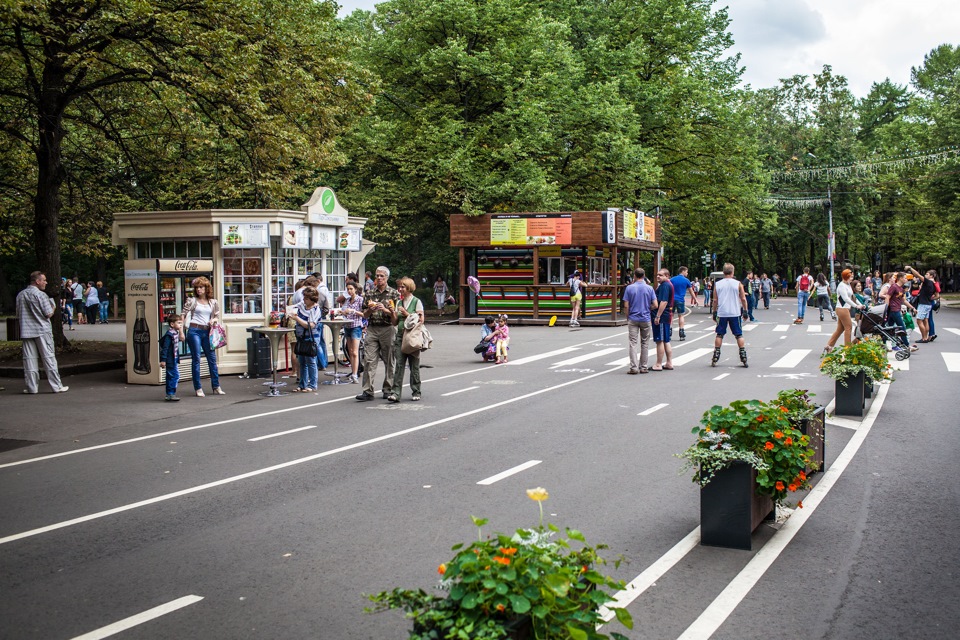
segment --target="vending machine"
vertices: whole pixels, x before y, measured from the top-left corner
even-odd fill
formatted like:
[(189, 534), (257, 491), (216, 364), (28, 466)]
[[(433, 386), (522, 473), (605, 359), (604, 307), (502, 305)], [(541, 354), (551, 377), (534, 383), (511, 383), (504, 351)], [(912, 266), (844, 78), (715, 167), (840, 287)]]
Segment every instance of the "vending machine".
[[(205, 276), (213, 282), (213, 260), (175, 259), (139, 259), (124, 261), (124, 282), (127, 316), (127, 381), (132, 384), (164, 384), (166, 380), (165, 370), (159, 367), (159, 340), (168, 329), (165, 319), (169, 314), (181, 312), (186, 298), (193, 295), (191, 281), (198, 276)], [(191, 360), (184, 341), (180, 345), (180, 369), (181, 380), (192, 379)], [(201, 378), (210, 375), (204, 357), (201, 361)]]

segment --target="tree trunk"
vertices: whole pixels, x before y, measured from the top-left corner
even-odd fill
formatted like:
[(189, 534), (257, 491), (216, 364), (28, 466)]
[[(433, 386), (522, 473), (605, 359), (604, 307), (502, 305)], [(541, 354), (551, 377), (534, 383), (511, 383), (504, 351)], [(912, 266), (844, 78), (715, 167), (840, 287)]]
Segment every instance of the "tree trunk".
[[(64, 73), (54, 66), (59, 57), (51, 56), (43, 75), (43, 86), (39, 95), (37, 164), (38, 168), (37, 192), (34, 203), (35, 217), (33, 227), (38, 269), (46, 274), (48, 283), (46, 293), (52, 297), (59, 307), (59, 299), (62, 286), (61, 279), (60, 245), (58, 231), (58, 224), (61, 205), (60, 192), (65, 176), (62, 161), (62, 144), (65, 134), (63, 123), (64, 97)], [(55, 312), (52, 319), (54, 341), (59, 349), (67, 344), (63, 331), (61, 315)]]

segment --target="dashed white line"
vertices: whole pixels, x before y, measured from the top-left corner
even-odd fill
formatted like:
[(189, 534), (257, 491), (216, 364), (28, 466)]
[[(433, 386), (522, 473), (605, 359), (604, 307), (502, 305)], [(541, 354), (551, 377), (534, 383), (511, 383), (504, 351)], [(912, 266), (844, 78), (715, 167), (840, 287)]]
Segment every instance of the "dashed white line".
[(646, 416), (651, 414), (670, 405), (667, 403), (661, 403), (650, 408), (644, 411), (637, 414), (639, 416)]
[(955, 334), (958, 335), (960, 335), (960, 329), (952, 328), (945, 328), (945, 330)]
[(715, 380), (721, 380), (729, 376), (730, 375), (729, 371), (728, 373), (724, 373), (719, 375), (712, 379)]
[(790, 325), (782, 324), (778, 325), (777, 325), (773, 328), (773, 332), (786, 332), (789, 328)]
[(254, 442), (276, 437), (282, 436), (310, 429), (317, 428), (318, 425), (310, 425), (306, 426), (289, 430), (272, 434), (266, 435), (248, 439), (248, 442)]
[(465, 388), (446, 393), (442, 394), (441, 393), (441, 397), (445, 397), (455, 395), (461, 393), (479, 388), (478, 386), (473, 386)]
[(478, 485), (490, 485), (498, 481), (537, 465), (543, 461), (537, 460), (531, 460), (516, 466), (477, 482)]
[(568, 353), (578, 350), (574, 347), (566, 347), (560, 349), (515, 360), (507, 362), (507, 366), (516, 366), (552, 357), (566, 353)]
[(945, 362), (948, 372), (956, 372), (960, 371), (960, 353), (951, 353), (945, 352), (941, 354)]
[(822, 325), (814, 325), (812, 324), (807, 326), (807, 332), (810, 333), (820, 333), (822, 330)]
[(809, 349), (792, 349), (780, 359), (771, 365), (770, 368), (794, 368), (813, 350)]
[(596, 358), (602, 357), (606, 355), (624, 350), (624, 347), (610, 347), (601, 350), (581, 355), (552, 364), (551, 368), (555, 368), (578, 363)]
[(714, 350), (710, 348), (699, 348), (692, 351), (673, 358), (672, 362), (675, 367), (684, 365), (712, 352)]
[(756, 324), (744, 324), (742, 327), (742, 331), (746, 332), (751, 331), (755, 329), (760, 325)]
[(167, 614), (200, 601), (203, 597), (195, 595), (189, 595), (116, 622), (109, 625), (74, 638), (73, 640), (99, 640), (113, 635), (143, 623)]

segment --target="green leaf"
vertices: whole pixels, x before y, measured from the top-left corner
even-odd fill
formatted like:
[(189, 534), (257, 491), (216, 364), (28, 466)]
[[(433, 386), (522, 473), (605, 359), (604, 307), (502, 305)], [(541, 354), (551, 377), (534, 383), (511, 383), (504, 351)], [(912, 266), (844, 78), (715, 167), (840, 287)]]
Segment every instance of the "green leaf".
[(482, 582), (483, 586), (488, 589), (495, 589), (498, 585), (497, 581), (491, 578), (485, 578)]
[(464, 544), (462, 543), (457, 543), (451, 547), (451, 550), (456, 551), (464, 547)]
[(529, 600), (533, 601), (537, 601), (540, 597), (540, 591), (536, 586), (530, 585), (524, 588), (523, 593)]
[(562, 575), (554, 573), (548, 575), (543, 578), (544, 583), (550, 591), (559, 596), (563, 597), (567, 595), (571, 584), (571, 581)]
[(588, 636), (586, 632), (581, 629), (574, 627), (568, 623), (566, 626), (568, 633), (568, 637), (572, 640), (587, 640)]
[(509, 588), (506, 584), (501, 582), (502, 583), (497, 583), (495, 589), (498, 594), (502, 595), (506, 595), (509, 590)]
[(531, 612), (532, 616), (538, 619), (544, 619), (549, 612), (549, 609), (545, 605), (539, 604), (532, 608)]
[(518, 614), (526, 614), (531, 608), (531, 602), (525, 597), (521, 595), (511, 594), (509, 597), (514, 612)]
[(471, 516), (474, 525), (478, 527), (481, 527), (488, 523), (488, 519), (484, 518), (478, 518), (474, 516)]
[(478, 600), (478, 596), (474, 593), (468, 593), (462, 598), (460, 606), (465, 609), (472, 609), (476, 607)]
[(622, 608), (618, 607), (613, 609), (617, 619), (622, 625), (628, 629), (633, 629), (633, 621), (632, 617), (630, 613), (626, 608)]
[(450, 597), (452, 600), (459, 601), (464, 595), (466, 591), (465, 587), (461, 584), (455, 584), (451, 589), (450, 593)]
[(585, 539), (582, 533), (578, 530), (568, 528), (566, 531), (568, 536), (572, 539), (585, 543)]

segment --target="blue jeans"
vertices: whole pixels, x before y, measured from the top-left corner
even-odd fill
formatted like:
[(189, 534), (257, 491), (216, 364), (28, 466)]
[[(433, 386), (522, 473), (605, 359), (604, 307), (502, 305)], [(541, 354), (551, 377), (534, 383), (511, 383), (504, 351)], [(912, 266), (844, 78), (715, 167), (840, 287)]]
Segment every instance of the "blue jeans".
[(798, 291), (797, 297), (798, 301), (798, 318), (803, 319), (804, 317), (805, 311), (810, 295), (810, 291)]
[(108, 315), (109, 301), (100, 301), (99, 314), (101, 323), (107, 323), (108, 319)]
[(318, 372), (317, 357), (298, 356), (299, 364), (299, 389), (318, 389)]
[(172, 396), (176, 394), (176, 392), (180, 375), (177, 362), (175, 363), (165, 362), (166, 377), (165, 390), (167, 396)]
[(754, 321), (755, 319), (753, 313), (753, 311), (756, 305), (756, 297), (751, 293), (747, 293), (746, 297), (748, 309), (747, 308), (749, 320)]
[(200, 359), (201, 351), (206, 358), (209, 366), (212, 387), (216, 390), (220, 385), (217, 365), (216, 352), (210, 347), (209, 328), (200, 328), (190, 327), (186, 335), (186, 340), (192, 359), (192, 365), (191, 369), (194, 389), (198, 390), (202, 388), (200, 376)]
[(900, 327), (904, 333), (904, 339), (908, 347), (909, 345), (909, 333), (907, 330), (901, 311), (889, 311), (887, 316), (889, 324), (894, 324)]

